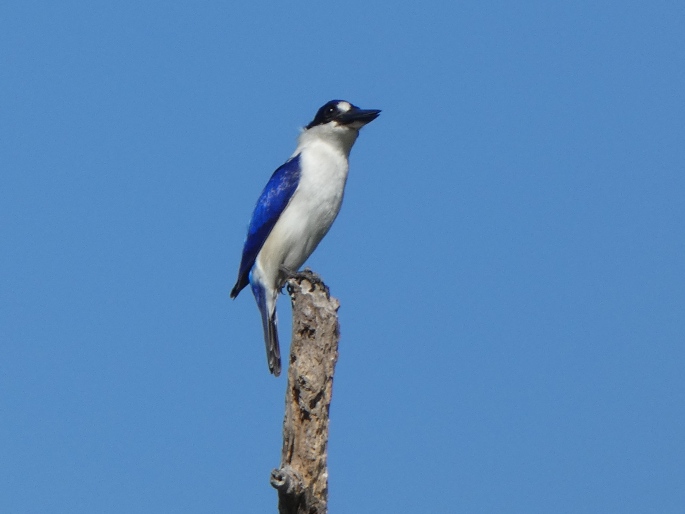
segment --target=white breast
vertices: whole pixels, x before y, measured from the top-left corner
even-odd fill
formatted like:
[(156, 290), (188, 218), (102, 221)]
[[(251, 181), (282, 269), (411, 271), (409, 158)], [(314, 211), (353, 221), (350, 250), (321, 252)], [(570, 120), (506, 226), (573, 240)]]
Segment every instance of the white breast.
[(284, 267), (291, 270), (298, 270), (311, 254), (330, 228), (340, 209), (348, 172), (348, 151), (321, 138), (316, 138), (299, 146), (301, 171), (300, 182), (290, 202), (273, 228), (257, 258), (257, 264), (263, 277), (267, 277), (277, 285), (280, 267)]

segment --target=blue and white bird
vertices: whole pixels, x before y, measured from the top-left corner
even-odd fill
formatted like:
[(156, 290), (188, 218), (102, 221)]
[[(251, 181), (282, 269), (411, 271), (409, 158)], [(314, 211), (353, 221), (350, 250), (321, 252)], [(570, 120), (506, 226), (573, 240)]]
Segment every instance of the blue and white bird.
[(323, 105), (299, 136), (297, 148), (291, 157), (274, 172), (261, 194), (253, 212), (243, 250), (237, 281), (230, 294), (234, 299), (244, 287), (250, 284), (261, 315), (269, 369), (276, 377), (280, 374), (281, 364), (276, 315), (277, 296), (289, 275), (301, 267), (329, 230), (340, 209), (349, 168), (348, 160), (351, 149), (359, 134), (359, 129), (378, 117), (380, 110), (361, 109), (346, 101), (334, 100)]

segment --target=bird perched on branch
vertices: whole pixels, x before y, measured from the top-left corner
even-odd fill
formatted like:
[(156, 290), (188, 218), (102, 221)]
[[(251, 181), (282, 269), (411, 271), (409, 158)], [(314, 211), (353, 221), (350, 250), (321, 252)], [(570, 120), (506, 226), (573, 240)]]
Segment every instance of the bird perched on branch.
[(346, 101), (334, 100), (323, 105), (299, 136), (297, 148), (291, 157), (274, 172), (258, 199), (248, 229), (236, 283), (229, 295), (234, 299), (244, 287), (250, 284), (261, 315), (269, 369), (276, 377), (280, 374), (281, 364), (276, 315), (277, 296), (289, 275), (297, 271), (311, 254), (330, 228), (340, 209), (349, 167), (348, 160), (351, 149), (358, 136), (360, 128), (377, 118), (381, 110), (359, 108)]

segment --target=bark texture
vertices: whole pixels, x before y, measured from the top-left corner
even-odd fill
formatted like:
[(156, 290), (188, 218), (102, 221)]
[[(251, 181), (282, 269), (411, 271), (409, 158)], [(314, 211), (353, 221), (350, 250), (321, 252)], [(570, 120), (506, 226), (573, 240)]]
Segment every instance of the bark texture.
[(288, 371), (283, 432), (283, 444), (280, 468), (272, 471), (270, 484), (278, 490), (279, 514), (325, 514), (327, 510), (328, 481), (327, 464), (327, 448), (329, 425), (329, 408), (331, 400), (334, 370), (338, 355), (339, 326), (337, 315), (339, 303), (335, 298), (331, 298), (327, 287), (318, 276), (309, 270), (291, 276), (287, 284), (293, 307), (293, 331)]

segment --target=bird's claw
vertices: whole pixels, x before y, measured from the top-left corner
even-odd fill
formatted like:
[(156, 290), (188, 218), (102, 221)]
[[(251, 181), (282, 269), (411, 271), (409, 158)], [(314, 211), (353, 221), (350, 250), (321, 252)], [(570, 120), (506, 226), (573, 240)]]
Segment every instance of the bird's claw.
[(318, 274), (314, 272), (309, 268), (306, 268), (301, 271), (290, 271), (285, 278), (285, 282), (287, 286), (288, 292), (292, 297), (292, 289), (290, 283), (291, 281), (295, 281), (299, 283), (303, 280), (307, 280), (311, 285), (310, 293), (318, 285), (324, 290), (327, 296), (329, 296), (329, 289)]

